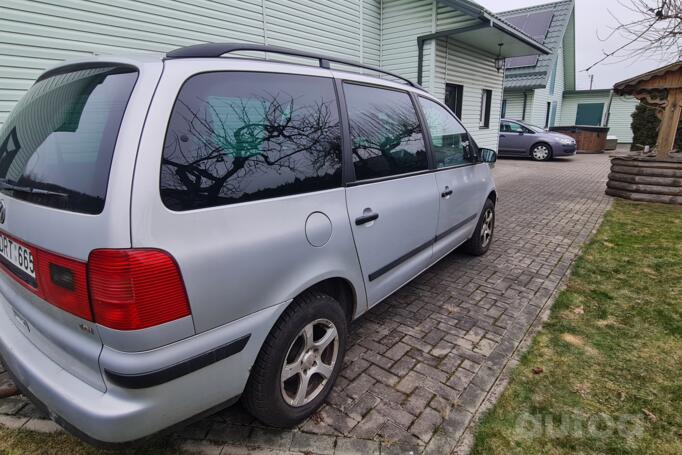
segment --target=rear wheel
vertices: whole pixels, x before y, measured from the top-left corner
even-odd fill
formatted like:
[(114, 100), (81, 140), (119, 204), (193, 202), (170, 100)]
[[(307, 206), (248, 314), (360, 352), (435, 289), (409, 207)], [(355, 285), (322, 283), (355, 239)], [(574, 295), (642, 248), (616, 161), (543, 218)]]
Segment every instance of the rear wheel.
[(289, 427), (295, 425), (311, 415), (320, 407), (331, 390), (342, 365), (347, 339), (347, 320), (340, 304), (330, 296), (317, 292), (308, 292), (298, 297), (280, 318), (268, 336), (254, 365), (243, 398), (244, 405), (253, 415), (266, 424), (277, 427)]
[(542, 144), (537, 144), (532, 148), (531, 153), (531, 158), (537, 161), (546, 161), (552, 158), (552, 152), (550, 147), (546, 144), (540, 143)]
[(473, 235), (464, 245), (464, 251), (469, 254), (479, 256), (485, 254), (488, 250), (492, 242), (495, 222), (495, 205), (491, 199), (487, 199), (478, 221), (476, 228)]

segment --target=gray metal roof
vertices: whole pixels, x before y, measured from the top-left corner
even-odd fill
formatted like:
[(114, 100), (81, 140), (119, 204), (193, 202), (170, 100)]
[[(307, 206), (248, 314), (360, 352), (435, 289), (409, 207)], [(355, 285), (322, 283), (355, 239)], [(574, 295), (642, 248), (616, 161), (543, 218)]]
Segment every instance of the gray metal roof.
[(540, 55), (537, 64), (531, 67), (509, 68), (505, 70), (505, 81), (504, 85), (506, 89), (532, 89), (545, 87), (557, 61), (557, 50), (561, 47), (564, 36), (574, 9), (574, 0), (565, 0), (557, 2), (497, 13), (497, 16), (503, 19), (523, 14), (550, 11), (554, 14), (547, 34), (542, 44), (553, 52), (549, 55)]

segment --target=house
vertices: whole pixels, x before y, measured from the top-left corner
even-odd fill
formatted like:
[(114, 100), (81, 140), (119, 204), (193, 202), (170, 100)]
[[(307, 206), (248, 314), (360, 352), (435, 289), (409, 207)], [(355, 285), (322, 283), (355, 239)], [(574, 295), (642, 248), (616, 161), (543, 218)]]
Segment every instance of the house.
[(562, 108), (564, 91), (572, 91), (576, 90), (575, 39), (575, 6), (573, 0), (566, 0), (498, 13), (499, 16), (542, 43), (552, 51), (549, 55), (533, 55), (508, 59), (506, 63), (502, 116), (522, 120), (539, 126), (550, 127), (557, 124)]
[(584, 125), (609, 126), (608, 136), (616, 136), (618, 143), (629, 144), (633, 143), (633, 133), (631, 127), (632, 115), (640, 101), (633, 97), (625, 95), (621, 96), (615, 95), (611, 89), (598, 89), (594, 90), (580, 90), (564, 92), (559, 125)]
[(254, 42), (320, 52), (381, 67), (420, 82), (427, 89), (445, 101), (457, 112), (480, 146), (496, 149), (502, 96), (502, 59), (532, 54), (549, 54), (550, 50), (502, 19), (469, 0), (350, 0), (339, 1), (285, 0), (249, 0), (218, 2), (203, 0), (184, 1), (174, 0), (139, 2), (128, 0), (117, 2), (64, 2), (52, 0), (36, 3), (25, 0), (14, 0), (3, 4), (3, 45), (0, 49), (0, 124), (6, 119), (14, 105), (43, 70), (63, 60), (97, 54), (144, 53), (163, 53), (178, 47), (204, 42)]
[(503, 117), (518, 119), (543, 127), (582, 125), (609, 126), (609, 136), (616, 136), (619, 143), (632, 143), (631, 115), (639, 101), (631, 97), (613, 96), (611, 89), (597, 90), (576, 90), (575, 27), (575, 9), (574, 0), (564, 0), (556, 2), (498, 13), (498, 15), (551, 50), (551, 54), (511, 58), (506, 60), (502, 113)]

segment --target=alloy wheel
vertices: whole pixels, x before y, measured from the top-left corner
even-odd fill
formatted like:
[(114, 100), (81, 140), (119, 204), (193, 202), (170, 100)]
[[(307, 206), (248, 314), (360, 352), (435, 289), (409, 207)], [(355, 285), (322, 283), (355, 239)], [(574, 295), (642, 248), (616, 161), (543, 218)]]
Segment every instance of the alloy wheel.
[(480, 231), (481, 241), (481, 245), (484, 249), (488, 245), (491, 240), (493, 232), (494, 226), (494, 213), (492, 209), (488, 208), (485, 212), (482, 226)]
[(334, 324), (326, 319), (317, 319), (304, 327), (295, 338), (290, 346), (284, 361), (281, 372), (281, 393), (286, 403), (294, 407), (304, 406), (316, 398), (323, 390), (335, 368), (339, 349), (339, 339), (338, 332)]

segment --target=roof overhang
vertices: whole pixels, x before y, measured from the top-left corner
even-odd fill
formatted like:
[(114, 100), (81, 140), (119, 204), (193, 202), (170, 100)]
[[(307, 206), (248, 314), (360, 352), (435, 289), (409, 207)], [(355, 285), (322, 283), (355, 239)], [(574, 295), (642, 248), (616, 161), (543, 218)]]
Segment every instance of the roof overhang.
[(476, 4), (465, 0), (438, 0), (443, 4), (479, 20), (478, 24), (466, 27), (461, 27), (421, 36), (417, 39), (425, 40), (453, 36), (458, 40), (488, 53), (495, 55), (499, 53), (501, 57), (514, 57), (541, 54), (550, 55), (552, 50), (537, 42), (527, 35)]
[[(613, 87), (615, 92), (620, 95), (625, 94), (632, 94), (639, 91), (652, 90), (661, 90), (677, 88), (682, 88), (682, 60), (678, 62), (662, 67), (617, 83)], [(667, 77), (670, 73), (679, 73), (672, 77)]]

